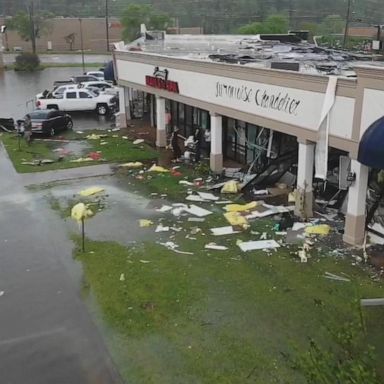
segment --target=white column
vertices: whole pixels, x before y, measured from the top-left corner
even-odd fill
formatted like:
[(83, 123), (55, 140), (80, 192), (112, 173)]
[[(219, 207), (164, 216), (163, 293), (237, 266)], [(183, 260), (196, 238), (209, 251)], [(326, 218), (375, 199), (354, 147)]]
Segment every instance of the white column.
[(298, 166), (297, 181), (296, 198), (295, 215), (306, 218), (313, 216), (313, 181), (314, 159), (314, 152), (315, 144), (307, 141), (299, 142), (298, 155)]
[(219, 173), (223, 171), (223, 164), (222, 141), (222, 116), (214, 113), (210, 113), (211, 131), (211, 145), (210, 164), (211, 171)]
[(119, 110), (116, 114), (116, 126), (119, 128), (126, 128), (127, 126), (126, 106), (125, 93), (125, 87), (118, 87), (119, 103)]
[(156, 131), (156, 146), (159, 147), (165, 147), (166, 145), (166, 120), (165, 116), (166, 114), (165, 99), (159, 96), (156, 96), (156, 126), (157, 124)]
[(346, 243), (354, 245), (359, 245), (363, 243), (365, 234), (366, 204), (366, 198), (368, 183), (368, 178), (369, 168), (355, 160), (351, 160), (351, 173), (356, 174), (356, 179), (349, 188), (348, 196), (347, 215), (346, 213), (344, 235), (343, 239)]

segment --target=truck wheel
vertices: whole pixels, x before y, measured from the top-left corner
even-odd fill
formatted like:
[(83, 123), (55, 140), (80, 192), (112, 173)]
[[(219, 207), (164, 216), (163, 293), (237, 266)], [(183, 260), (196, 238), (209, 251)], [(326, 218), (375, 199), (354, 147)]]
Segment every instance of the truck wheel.
[(71, 130), (73, 127), (73, 121), (70, 119), (69, 119), (66, 124), (66, 128), (67, 130)]
[(105, 104), (98, 104), (96, 108), (97, 113), (100, 115), (106, 115), (108, 111), (108, 106)]
[(47, 105), (47, 109), (52, 109), (59, 110), (58, 105)]

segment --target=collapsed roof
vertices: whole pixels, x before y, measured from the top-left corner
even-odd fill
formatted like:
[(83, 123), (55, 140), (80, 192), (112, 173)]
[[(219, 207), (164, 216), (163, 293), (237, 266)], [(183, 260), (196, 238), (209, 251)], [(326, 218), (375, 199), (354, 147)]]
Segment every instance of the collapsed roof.
[(163, 31), (145, 31), (138, 39), (127, 45), (121, 44), (117, 46), (117, 50), (136, 51), (166, 56), (195, 60), (218, 62), (234, 65), (244, 65), (261, 68), (271, 68), (293, 70), (311, 74), (335, 75), (347, 77), (355, 77), (354, 66), (370, 61), (373, 65), (384, 66), (384, 62), (374, 61), (376, 56), (362, 52), (351, 52), (320, 47), (302, 40), (296, 34), (272, 35), (173, 35), (167, 34)]

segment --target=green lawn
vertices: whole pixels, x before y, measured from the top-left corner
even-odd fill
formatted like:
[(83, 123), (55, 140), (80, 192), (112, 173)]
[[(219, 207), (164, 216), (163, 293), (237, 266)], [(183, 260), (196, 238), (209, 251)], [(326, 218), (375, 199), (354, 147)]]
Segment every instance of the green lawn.
[[(269, 237), (279, 238), (273, 234), (271, 221), (256, 221), (248, 232), (238, 235), (214, 237), (209, 234), (209, 227), (227, 225), (222, 215), (213, 214), (203, 223), (177, 223), (170, 217), (162, 223), (183, 227), (172, 239), (184, 251), (193, 252), (193, 255), (178, 254), (156, 243), (142, 243), (129, 248), (110, 242), (87, 241), (86, 253), (75, 251), (76, 257), (84, 266), (84, 293), (93, 311), (99, 314), (99, 323), (103, 330), (114, 360), (127, 383), (185, 384), (194, 383), (220, 384), (233, 383), (305, 383), (300, 374), (291, 368), (283, 354), (292, 354), (295, 348), (302, 352), (308, 349), (308, 337), (314, 337), (323, 347), (333, 346), (333, 339), (325, 327), (337, 330), (341, 325), (357, 316), (356, 301), (362, 297), (383, 297), (382, 283), (374, 282), (362, 266), (353, 266), (351, 260), (336, 258), (327, 247), (313, 249), (309, 263), (301, 264), (295, 253), (297, 247), (282, 247), (276, 252), (257, 251), (242, 253), (236, 244), (237, 239), (258, 238), (249, 231), (267, 231)], [(364, 311), (368, 332), (367, 341), (377, 347), (377, 365), (383, 375), (384, 335), (381, 328), (384, 308), (373, 308)], [(323, 277), (325, 272), (348, 276), (352, 282), (331, 281)], [(204, 245), (212, 241), (230, 247), (228, 251), (204, 250)], [(199, 226), (203, 231), (193, 236), (196, 240), (186, 238), (193, 226)], [(159, 242), (169, 241), (170, 232), (159, 235)], [(141, 230), (153, 231), (153, 227)]]
[[(88, 144), (87, 148), (81, 156), (85, 157), (88, 152), (101, 151), (103, 161), (72, 162), (69, 160), (81, 157), (77, 155), (65, 157), (63, 161), (55, 161), (54, 163), (39, 166), (27, 165), (22, 164), (22, 162), (30, 162), (36, 160), (48, 159), (57, 160), (58, 156), (53, 150), (65, 144), (55, 142), (34, 140), (29, 147), (24, 140), (20, 140), (20, 150), (17, 135), (3, 133), (0, 137), (17, 172), (21, 173), (38, 172), (49, 170), (64, 169), (99, 164), (105, 162), (110, 162), (114, 163), (134, 161), (143, 161), (152, 160), (157, 158), (157, 152), (145, 144), (137, 145), (133, 145), (131, 141), (125, 140), (119, 135), (116, 137), (109, 133), (105, 138), (98, 140), (86, 140), (84, 135), (79, 135), (74, 132), (67, 132), (62, 135), (64, 139), (71, 140), (78, 143), (82, 140)], [(107, 144), (101, 145), (104, 140)], [(93, 132), (87, 132), (88, 135)]]

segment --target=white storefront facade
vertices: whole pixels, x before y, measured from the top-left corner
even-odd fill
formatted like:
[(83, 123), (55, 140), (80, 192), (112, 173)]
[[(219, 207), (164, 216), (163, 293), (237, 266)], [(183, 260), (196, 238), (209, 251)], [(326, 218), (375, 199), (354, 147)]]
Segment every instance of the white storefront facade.
[[(310, 75), (297, 72), (273, 70), (187, 59), (140, 52), (115, 51), (114, 56), (116, 73), (119, 86), (155, 95), (156, 99), (156, 124), (157, 136), (156, 145), (161, 147), (166, 145), (166, 100), (181, 103), (208, 112), (212, 139), (211, 146), (210, 162), (212, 171), (221, 172), (223, 164), (223, 119), (234, 119), (296, 137), (298, 142), (298, 163), (297, 188), (306, 198), (306, 203), (312, 205), (312, 184), (316, 145), (320, 140), (330, 147), (345, 151), (351, 159), (351, 172), (357, 178), (350, 184), (344, 236), (346, 242), (352, 244), (362, 244), (365, 231), (365, 205), (367, 189), (368, 168), (357, 161), (360, 139), (373, 122), (384, 115), (384, 69), (372, 66), (356, 68), (357, 78), (351, 79), (341, 78), (335, 79), (324, 76)], [(127, 108), (127, 102), (121, 101)]]

